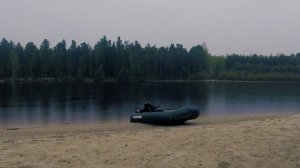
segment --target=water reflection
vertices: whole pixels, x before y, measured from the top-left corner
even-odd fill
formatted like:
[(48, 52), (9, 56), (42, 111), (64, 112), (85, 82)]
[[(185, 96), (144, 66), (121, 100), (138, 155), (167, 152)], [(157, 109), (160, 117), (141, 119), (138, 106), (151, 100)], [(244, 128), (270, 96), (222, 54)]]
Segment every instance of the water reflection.
[(90, 83), (67, 82), (63, 83), (0, 83), (0, 119), (1, 125), (28, 124), (75, 123), (118, 121), (128, 120), (129, 115), (136, 109), (140, 107), (144, 102), (149, 101), (164, 108), (169, 108), (190, 105), (198, 107), (203, 115), (248, 114), (266, 112), (297, 112), (300, 108), (299, 100), (300, 96), (299, 84), (267, 83), (237, 83), (215, 82), (168, 83), (147, 83), (143, 84), (133, 83)]
[(220, 111), (225, 114), (238, 114), (245, 113), (243, 114), (262, 113), (279, 113), (294, 112), (298, 112), (300, 108), (299, 97), (300, 99), (300, 89), (298, 83), (215, 83), (210, 85), (209, 84), (210, 100), (210, 107), (207, 111), (214, 111), (212, 112)]

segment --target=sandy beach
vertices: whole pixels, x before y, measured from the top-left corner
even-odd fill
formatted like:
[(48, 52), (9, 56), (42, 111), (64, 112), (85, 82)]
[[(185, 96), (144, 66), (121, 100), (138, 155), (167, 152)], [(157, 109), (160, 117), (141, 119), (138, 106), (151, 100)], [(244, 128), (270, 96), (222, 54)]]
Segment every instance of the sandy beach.
[(255, 116), (224, 117), (200, 118), (181, 126), (158, 126), (142, 124), (119, 123), (105, 124), (75, 125), (64, 125), (41, 127), (28, 127), (8, 128), (2, 127), (0, 130), (0, 167), (7, 168), (13, 167), (30, 168), (52, 167), (50, 168), (75, 167), (166, 167), (218, 167), (222, 168), (233, 167), (268, 167), (272, 168), (277, 167), (300, 168), (300, 114), (293, 114), (291, 115)]

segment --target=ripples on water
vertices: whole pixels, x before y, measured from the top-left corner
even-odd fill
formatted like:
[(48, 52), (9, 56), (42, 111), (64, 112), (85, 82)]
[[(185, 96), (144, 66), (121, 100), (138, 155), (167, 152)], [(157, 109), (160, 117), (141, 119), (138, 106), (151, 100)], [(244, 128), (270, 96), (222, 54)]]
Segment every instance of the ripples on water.
[(285, 83), (223, 82), (201, 82), (179, 83), (146, 83), (142, 84), (134, 83), (93, 83), (67, 82), (65, 83), (0, 83), (0, 119), (1, 125), (30, 124), (42, 124), (44, 125), (56, 123), (83, 123), (96, 122), (127, 121), (131, 113), (148, 101), (163, 108), (170, 108), (188, 105), (199, 107), (202, 115), (208, 116), (217, 115), (251, 114), (264, 113), (291, 113), (298, 112), (300, 108), (300, 83)]

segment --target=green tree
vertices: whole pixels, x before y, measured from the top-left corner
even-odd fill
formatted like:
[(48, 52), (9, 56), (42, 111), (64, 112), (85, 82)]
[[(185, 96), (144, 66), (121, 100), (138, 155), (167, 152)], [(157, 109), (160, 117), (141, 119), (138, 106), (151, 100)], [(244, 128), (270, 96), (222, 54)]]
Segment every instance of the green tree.
[(66, 66), (67, 60), (67, 53), (66, 44), (65, 40), (63, 40), (60, 42), (54, 47), (53, 52), (54, 55), (53, 56), (54, 75), (54, 76), (58, 78), (62, 78), (67, 76), (67, 64)]
[(41, 71), (42, 77), (46, 78), (50, 76), (51, 76), (51, 71), (50, 73), (52, 61), (50, 57), (51, 57), (51, 54), (52, 50), (50, 48), (50, 42), (46, 39), (44, 39), (40, 46), (39, 55), (40, 61), (41, 59)]
[(208, 54), (207, 52), (202, 46), (198, 45), (196, 46), (191, 48), (189, 52), (189, 63), (190, 71), (191, 73), (195, 73), (203, 71), (206, 71), (208, 68)]
[(5, 38), (3, 38), (0, 44), (0, 79), (1, 77), (4, 78), (9, 77), (9, 68), (7, 67), (8, 65), (9, 56), (11, 51), (14, 47), (14, 44), (12, 42), (8, 42)]
[(11, 78), (16, 78), (18, 73), (19, 67), (19, 59), (18, 54), (16, 50), (12, 50), (9, 56), (9, 62), (8, 60), (9, 65), (8, 66), (10, 69)]
[(37, 75), (39, 71), (38, 66), (39, 62), (38, 57), (38, 50), (36, 46), (35, 46), (33, 42), (28, 42), (24, 50), (24, 77), (29, 78), (34, 78), (38, 77)]
[(79, 46), (78, 48), (77, 44), (75, 40), (72, 40), (70, 48), (68, 50), (68, 54), (67, 69), (69, 76), (69, 77), (73, 78), (77, 78), (80, 77), (79, 70)]
[(90, 70), (89, 68), (91, 64), (90, 58), (91, 54), (91, 47), (86, 43), (82, 43), (79, 47), (78, 49), (79, 53), (79, 64), (78, 69), (79, 67), (78, 73), (78, 77), (81, 78), (86, 78), (90, 77)]

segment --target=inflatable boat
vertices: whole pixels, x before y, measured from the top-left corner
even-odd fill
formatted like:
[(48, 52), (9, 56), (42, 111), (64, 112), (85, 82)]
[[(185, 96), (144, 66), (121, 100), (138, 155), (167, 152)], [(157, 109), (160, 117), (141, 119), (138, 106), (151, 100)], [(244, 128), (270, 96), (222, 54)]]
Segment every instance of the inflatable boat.
[(130, 118), (130, 122), (150, 123), (155, 124), (159, 124), (163, 125), (168, 124), (182, 124), (186, 122), (188, 120), (192, 120), (197, 118), (200, 114), (199, 110), (197, 108), (191, 107), (183, 107), (175, 109), (158, 110), (143, 112), (142, 110), (138, 110), (133, 114), (132, 114)]

